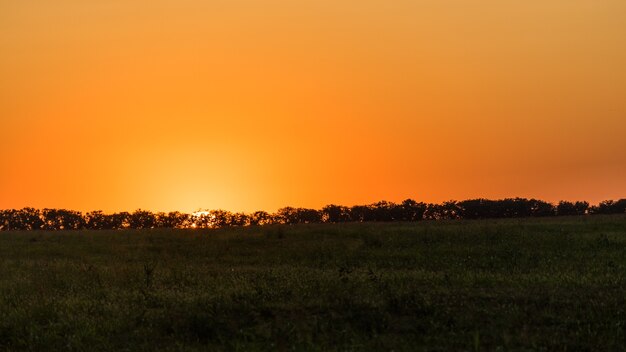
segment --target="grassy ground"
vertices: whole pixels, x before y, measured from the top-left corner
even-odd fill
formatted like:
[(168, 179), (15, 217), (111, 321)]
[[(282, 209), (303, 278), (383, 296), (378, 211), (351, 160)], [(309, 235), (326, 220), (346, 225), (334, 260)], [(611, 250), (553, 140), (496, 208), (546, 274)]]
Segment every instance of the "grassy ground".
[(168, 230), (93, 232), (0, 232), (0, 350), (367, 350), (608, 350), (625, 350), (626, 332), (626, 216), (569, 218), (370, 224), (311, 225), (217, 230)]

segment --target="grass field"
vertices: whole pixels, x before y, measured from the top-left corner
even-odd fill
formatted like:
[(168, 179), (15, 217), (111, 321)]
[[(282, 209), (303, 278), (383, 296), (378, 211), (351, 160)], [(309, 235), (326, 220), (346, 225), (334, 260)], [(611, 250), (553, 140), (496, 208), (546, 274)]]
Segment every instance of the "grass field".
[(626, 350), (626, 215), (563, 218), (439, 222), (339, 224), (257, 227), (214, 230), (165, 230), (70, 232), (0, 232), (0, 350), (147, 350), (345, 350), (409, 350), (413, 351), (484, 350)]

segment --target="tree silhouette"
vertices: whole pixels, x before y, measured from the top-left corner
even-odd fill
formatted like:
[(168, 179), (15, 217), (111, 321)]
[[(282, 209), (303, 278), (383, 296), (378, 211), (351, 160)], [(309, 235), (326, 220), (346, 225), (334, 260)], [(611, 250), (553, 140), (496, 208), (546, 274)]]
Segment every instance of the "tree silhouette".
[(617, 201), (608, 200), (601, 202), (595, 210), (595, 213), (600, 214), (621, 214), (626, 213), (626, 199), (621, 199)]
[(38, 230), (43, 228), (44, 224), (40, 211), (36, 209), (32, 208), (24, 208), (20, 210), (10, 210), (8, 214), (8, 223), (7, 228), (13, 230)]
[(561, 216), (572, 215), (582, 215), (586, 214), (589, 208), (589, 202), (584, 202), (578, 201), (574, 203), (566, 201), (560, 201), (556, 207), (556, 211), (557, 215)]
[(179, 212), (170, 212), (166, 214), (162, 213), (156, 214), (157, 227), (162, 228), (185, 228), (191, 226), (190, 215)]
[(532, 217), (542, 217), (559, 215), (626, 214), (626, 199), (604, 201), (593, 207), (583, 201), (572, 202), (562, 201), (556, 205), (536, 199), (512, 198), (493, 200), (479, 198), (460, 201), (448, 201), (441, 204), (425, 204), (408, 198), (399, 204), (383, 201), (368, 205), (357, 205), (349, 207), (331, 204), (324, 207), (320, 210), (305, 208), (283, 207), (273, 214), (263, 211), (258, 211), (251, 214), (237, 213), (221, 210), (200, 211), (193, 214), (187, 214), (178, 212), (156, 213), (139, 209), (132, 213), (124, 212), (106, 214), (101, 211), (94, 211), (84, 214), (80, 212), (62, 209), (45, 209), (41, 210), (30, 208), (0, 210), (0, 230), (68, 230), (91, 229), (95, 230), (170, 228), (222, 228), (220, 227), (279, 224), (334, 223), (346, 222), (443, 220)]
[(279, 223), (288, 224), (311, 223), (317, 223), (321, 222), (321, 216), (320, 212), (314, 209), (300, 208), (289, 207), (285, 207), (278, 210), (276, 214), (276, 218)]
[(229, 226), (245, 226), (249, 225), (249, 217), (248, 215), (244, 213), (239, 212), (237, 213), (231, 214), (230, 220), (229, 224), (231, 225)]
[(249, 224), (254, 226), (259, 225), (265, 225), (270, 224), (274, 222), (272, 217), (268, 212), (264, 211), (257, 211), (249, 215)]
[(351, 214), (350, 209), (344, 206), (335, 205), (331, 204), (326, 206), (320, 211), (321, 219), (323, 222), (330, 223), (334, 223), (351, 221)]
[(548, 216), (552, 216), (556, 214), (556, 208), (550, 203), (540, 200), (532, 199), (530, 200), (531, 206), (531, 216), (544, 217)]
[(86, 222), (84, 216), (79, 212), (61, 209), (44, 209), (40, 214), (43, 224), (41, 228), (45, 230), (76, 230), (84, 228)]
[(375, 215), (373, 210), (370, 206), (364, 205), (358, 205), (350, 208), (349, 212), (351, 221), (364, 222), (375, 221)]
[(114, 229), (125, 229), (130, 228), (130, 222), (131, 214), (127, 212), (119, 212), (121, 213), (116, 213), (111, 216), (111, 220), (113, 228)]
[(460, 210), (457, 201), (448, 201), (441, 204), (428, 204), (424, 217), (430, 220), (443, 220), (460, 219)]
[(401, 204), (401, 215), (400, 219), (403, 221), (418, 221), (423, 220), (427, 209), (427, 204), (410, 199), (405, 199)]
[(156, 227), (157, 223), (155, 215), (149, 211), (138, 209), (129, 216), (128, 220), (130, 228), (137, 229), (150, 229)]

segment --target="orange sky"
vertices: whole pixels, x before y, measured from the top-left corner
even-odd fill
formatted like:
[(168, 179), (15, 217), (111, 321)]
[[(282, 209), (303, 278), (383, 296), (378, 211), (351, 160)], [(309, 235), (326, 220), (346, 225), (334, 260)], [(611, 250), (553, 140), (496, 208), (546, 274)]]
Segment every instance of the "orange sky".
[(476, 197), (537, 197), (551, 201), (584, 199), (594, 202), (626, 196), (626, 1), (622, 0), (338, 0), (0, 0), (0, 209), (30, 206), (113, 211), (137, 209), (194, 211), (199, 208), (222, 208), (235, 211), (274, 210), (284, 205), (318, 207), (332, 202), (347, 205), (408, 198), (435, 202)]

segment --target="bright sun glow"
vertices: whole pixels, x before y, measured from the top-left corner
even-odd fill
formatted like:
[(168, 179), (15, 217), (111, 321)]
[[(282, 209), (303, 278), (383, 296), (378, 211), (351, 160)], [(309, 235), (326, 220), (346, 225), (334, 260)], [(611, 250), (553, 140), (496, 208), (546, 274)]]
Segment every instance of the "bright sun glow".
[(197, 211), (191, 214), (195, 217), (207, 216), (211, 213), (208, 211)]

